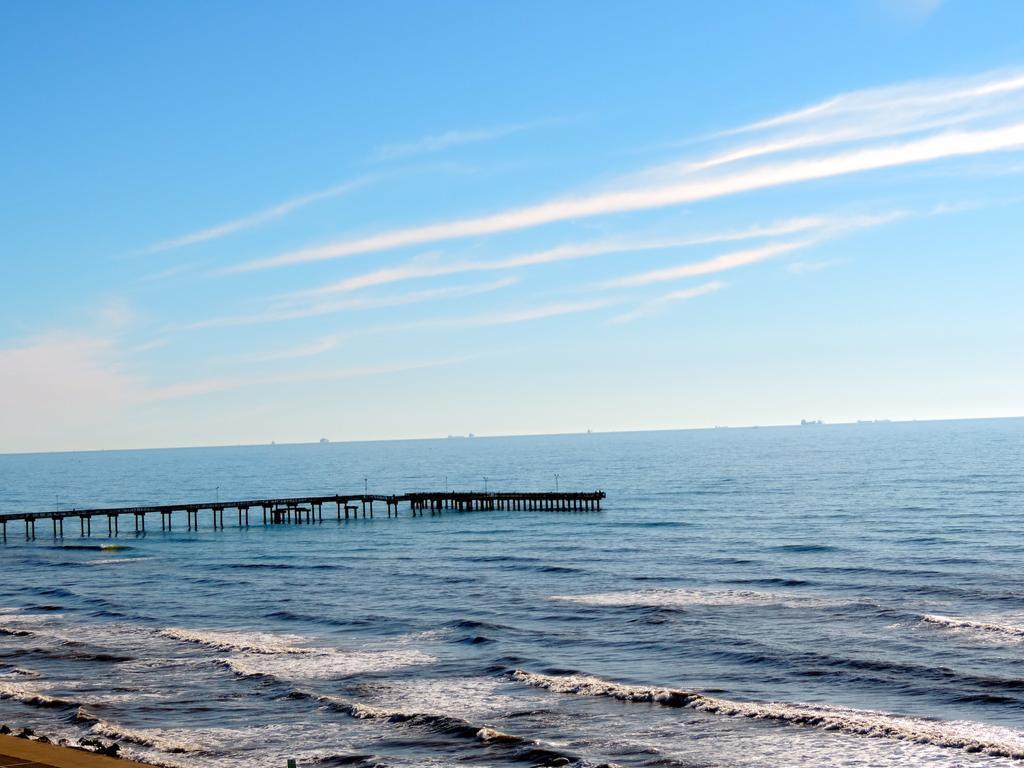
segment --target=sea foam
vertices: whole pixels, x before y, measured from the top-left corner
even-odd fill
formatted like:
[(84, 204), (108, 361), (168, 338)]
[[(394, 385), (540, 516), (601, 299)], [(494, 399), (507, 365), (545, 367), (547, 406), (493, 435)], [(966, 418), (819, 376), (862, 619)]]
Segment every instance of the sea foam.
[(932, 624), (955, 630), (965, 630), (1006, 639), (1012, 639), (1024, 641), (1024, 623), (1010, 623), (1004, 620), (997, 621), (993, 618), (981, 618), (957, 617), (934, 614), (922, 614), (919, 619), (925, 623)]
[(307, 640), (299, 635), (233, 631), (195, 630), (171, 627), (160, 631), (161, 636), (206, 646), (218, 650), (239, 651), (251, 654), (303, 654), (315, 652), (316, 650), (296, 645)]
[(301, 655), (289, 654), (276, 655), (256, 654), (244, 654), (227, 658), (222, 661), (231, 671), (243, 676), (264, 676), (286, 681), (341, 678), (358, 674), (385, 672), (405, 667), (433, 663), (436, 658), (418, 650), (410, 649), (393, 649), (344, 651), (329, 648), (311, 649)]
[(580, 762), (575, 756), (565, 754), (553, 747), (537, 740), (505, 732), (488, 725), (480, 725), (446, 713), (424, 712), (385, 708), (330, 695), (303, 694), (314, 698), (322, 704), (358, 720), (379, 720), (401, 725), (423, 728), (450, 736), (455, 736), (484, 743), (494, 747), (508, 749), (518, 761), (547, 765), (555, 761), (555, 765), (567, 765)]
[(801, 703), (735, 701), (709, 696), (693, 691), (621, 684), (594, 677), (577, 675), (561, 676), (546, 675), (517, 670), (512, 673), (512, 678), (525, 684), (557, 692), (585, 696), (603, 696), (629, 702), (653, 703), (671, 707), (682, 707), (720, 715), (772, 721), (858, 735), (927, 744), (998, 757), (1024, 759), (1024, 732), (970, 721), (942, 721), (881, 712)]
[(75, 706), (73, 702), (48, 695), (36, 686), (28, 684), (6, 680), (0, 680), (0, 699), (4, 699), (16, 701), (32, 706), (54, 708)]

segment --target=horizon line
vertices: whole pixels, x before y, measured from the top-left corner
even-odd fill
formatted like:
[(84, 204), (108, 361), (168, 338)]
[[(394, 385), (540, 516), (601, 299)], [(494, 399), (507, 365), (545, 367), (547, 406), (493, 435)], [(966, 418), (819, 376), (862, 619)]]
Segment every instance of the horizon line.
[(334, 441), (328, 438), (326, 443), (321, 443), (322, 438), (306, 441), (175, 445), (165, 446), (44, 450), (32, 451), (0, 451), (0, 457), (51, 455), (59, 454), (191, 450), (237, 448), (278, 447), (289, 447), (311, 445), (347, 445), (377, 443), (442, 441), (452, 439), (507, 439), (537, 437), (558, 437), (592, 435), (620, 435), (653, 433), (731, 430), (773, 429), (809, 427), (869, 426), (958, 422), (1024, 420), (1023, 415), (964, 417), (888, 419), (871, 419), (845, 421), (808, 420), (805, 425), (798, 422), (789, 423), (721, 425), (627, 429), (489, 434), (466, 433), (424, 437), (403, 437), (361, 438)]

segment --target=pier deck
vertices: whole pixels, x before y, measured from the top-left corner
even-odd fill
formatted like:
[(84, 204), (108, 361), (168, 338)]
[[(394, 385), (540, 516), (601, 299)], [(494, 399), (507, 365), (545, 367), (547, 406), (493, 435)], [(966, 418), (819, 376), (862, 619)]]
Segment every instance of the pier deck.
[(92, 518), (106, 519), (108, 536), (118, 535), (120, 517), (132, 518), (135, 532), (145, 532), (147, 517), (159, 515), (161, 530), (172, 530), (175, 515), (186, 514), (186, 530), (198, 530), (200, 523), (200, 513), (205, 512), (212, 529), (225, 528), (224, 511), (231, 510), (237, 514), (237, 527), (250, 526), (250, 512), (263, 516), (253, 524), (272, 525), (323, 522), (325, 504), (329, 513), (334, 510), (337, 520), (373, 516), (373, 503), (384, 504), (387, 516), (398, 516), (400, 505), (407, 504), (412, 516), (422, 516), (426, 510), (435, 515), (447, 509), (462, 511), (491, 510), (570, 511), (599, 511), (606, 495), (603, 491), (583, 492), (500, 492), (446, 491), (441, 492), (418, 492), (395, 495), (367, 494), (314, 496), (105, 508), (78, 509), (0, 514), (0, 535), (6, 542), (9, 523), (24, 523), (26, 539), (35, 539), (37, 521), (51, 521), (54, 538), (64, 537), (64, 520), (78, 518), (80, 536), (92, 535)]

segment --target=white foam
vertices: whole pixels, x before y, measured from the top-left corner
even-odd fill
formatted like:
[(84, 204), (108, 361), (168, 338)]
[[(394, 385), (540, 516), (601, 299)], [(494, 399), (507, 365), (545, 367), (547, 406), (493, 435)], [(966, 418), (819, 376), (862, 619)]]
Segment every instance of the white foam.
[(499, 715), (510, 711), (539, 705), (538, 700), (503, 694), (498, 690), (503, 686), (508, 687), (508, 682), (497, 678), (479, 677), (462, 677), (458, 678), (408, 679), (399, 682), (381, 681), (368, 686), (367, 695), (373, 702), (397, 710), (421, 712), (440, 712), (465, 718), (481, 718)]
[(190, 740), (188, 741), (168, 735), (176, 733), (172, 730), (155, 728), (141, 729), (134, 729), (100, 720), (96, 721), (89, 729), (90, 734), (117, 740), (125, 740), (141, 746), (154, 748), (166, 753), (193, 753), (203, 751), (201, 746)]
[(717, 606), (773, 605), (795, 608), (816, 608), (850, 604), (862, 601), (801, 594), (727, 589), (719, 590), (667, 589), (654, 589), (578, 595), (558, 595), (549, 597), (550, 600), (597, 606), (634, 607), (680, 607), (700, 605)]
[(84, 564), (91, 566), (101, 566), (134, 563), (149, 560), (154, 558), (147, 556), (138, 556), (134, 557), (105, 558), (87, 561)]
[(384, 672), (405, 667), (436, 662), (436, 657), (414, 649), (354, 650), (350, 651), (327, 648), (309, 648), (298, 654), (268, 655), (264, 653), (251, 653), (234, 656), (224, 659), (224, 663), (235, 673), (245, 676), (269, 676), (286, 681), (298, 681), (318, 679), (333, 679), (365, 673)]
[(26, 613), (20, 609), (12, 608), (4, 608), (0, 610), (0, 619), (4, 622), (14, 622), (18, 624), (42, 624), (47, 623), (55, 619), (63, 618), (64, 614), (60, 613), (46, 613), (40, 614), (30, 613)]
[(232, 728), (222, 727), (130, 730), (144, 740), (151, 740), (188, 748), (185, 753), (163, 751), (157, 747), (141, 745), (132, 741), (122, 741), (121, 756), (151, 765), (173, 768), (195, 768), (198, 764), (206, 768), (252, 768), (256, 766), (284, 766), (288, 758), (296, 758), (300, 766), (313, 766), (324, 760), (365, 750), (365, 746), (351, 743), (351, 724), (315, 722), (290, 722), (276, 724)]
[(0, 679), (0, 699), (6, 699), (37, 706), (59, 706), (65, 704), (63, 700), (52, 697), (43, 692), (39, 687), (29, 684)]
[(956, 630), (966, 630), (979, 633), (1000, 636), (1006, 639), (1012, 639), (1024, 641), (1024, 623), (1009, 623), (1005, 617), (986, 617), (982, 618), (958, 617), (934, 614), (924, 614), (920, 616), (922, 622), (937, 625)]
[(483, 742), (498, 743), (514, 743), (521, 742), (522, 738), (485, 726), (479, 729), (476, 735), (477, 739)]
[(298, 647), (298, 643), (306, 642), (306, 638), (298, 635), (251, 632), (209, 630), (194, 630), (174, 627), (161, 630), (159, 634), (165, 637), (202, 645), (219, 650), (240, 651), (251, 654), (302, 654), (315, 653), (316, 649)]
[(967, 721), (941, 721), (868, 710), (859, 710), (821, 705), (778, 702), (739, 702), (708, 696), (697, 692), (653, 687), (625, 685), (588, 676), (551, 676), (515, 670), (513, 678), (526, 684), (558, 692), (587, 696), (605, 696), (624, 701), (656, 703), (728, 716), (772, 721), (858, 735), (927, 744), (997, 757), (1024, 759), (1024, 731)]

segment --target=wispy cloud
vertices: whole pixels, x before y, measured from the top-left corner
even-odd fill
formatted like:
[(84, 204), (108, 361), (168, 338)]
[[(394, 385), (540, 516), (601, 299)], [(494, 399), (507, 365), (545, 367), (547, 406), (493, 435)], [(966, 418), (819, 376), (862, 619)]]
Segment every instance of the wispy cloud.
[(713, 281), (698, 286), (674, 291), (651, 299), (644, 303), (634, 311), (616, 316), (609, 321), (617, 325), (628, 322), (653, 314), (670, 304), (691, 299), (719, 291), (728, 284), (720, 281)]
[(636, 287), (722, 272), (766, 260), (782, 254), (804, 248), (811, 244), (812, 240), (792, 241), (794, 242), (773, 243), (759, 247), (728, 252), (709, 259), (617, 278), (601, 283), (599, 287), (610, 288)]
[[(717, 151), (704, 158), (688, 159), (658, 167), (629, 178), (616, 188), (588, 195), (553, 200), (483, 216), (450, 220), (424, 226), (401, 228), (284, 253), (226, 268), (227, 273), (268, 269), (461, 238), (491, 235), (561, 221), (679, 205), (775, 187), (961, 157), (1024, 149), (1024, 73), (1000, 72), (974, 78), (928, 82), (845, 94), (805, 109), (735, 129), (733, 135), (762, 133), (758, 142)], [(800, 154), (797, 150), (840, 144), (826, 154)], [(766, 157), (786, 155), (768, 163)]]
[(635, 287), (718, 273), (761, 262), (783, 254), (807, 248), (843, 234), (892, 222), (907, 217), (908, 213), (903, 210), (884, 213), (833, 219), (806, 238), (781, 242), (772, 242), (756, 247), (732, 251), (702, 260), (611, 279), (597, 284), (597, 288), (622, 288)]
[(802, 261), (792, 262), (786, 265), (786, 270), (792, 274), (801, 275), (824, 270), (843, 263), (843, 260), (837, 259), (830, 260), (810, 261)]
[(1018, 100), (1024, 91), (1024, 70), (998, 70), (963, 78), (942, 78), (860, 90), (837, 95), (813, 105), (721, 132), (720, 136), (757, 132), (796, 125), (844, 124), (849, 121), (861, 122), (867, 137), (876, 135), (878, 125), (885, 124), (912, 129), (913, 120), (930, 120), (953, 113), (966, 121), (990, 115), (994, 110), (1009, 114), (1020, 112), (1020, 101), (1006, 101), (1011, 96)]
[(405, 329), (422, 328), (465, 328), (514, 324), (566, 315), (592, 311), (608, 307), (619, 302), (611, 299), (596, 299), (587, 301), (567, 302), (559, 302), (533, 307), (467, 316), (445, 317), (428, 319), (405, 326)]
[[(300, 209), (317, 202), (346, 194), (368, 184), (377, 177), (366, 176), (286, 201), (260, 211), (207, 228), (155, 243), (136, 251), (137, 255), (160, 253), (218, 239), (283, 218)], [(148, 279), (159, 279), (175, 273), (170, 270), (165, 270), (165, 274), (158, 273)]]
[(629, 253), (653, 251), (733, 241), (784, 236), (838, 225), (837, 220), (827, 217), (804, 217), (784, 220), (770, 224), (717, 232), (658, 238), (613, 238), (577, 243), (566, 243), (558, 246), (499, 259), (468, 261), (440, 261), (432, 254), (427, 258), (420, 258), (392, 267), (383, 268), (337, 281), (296, 294), (302, 297), (312, 297), (348, 293), (371, 287), (414, 279), (438, 277), (470, 272), (506, 270), (616, 253)]
[(221, 316), (175, 327), (170, 330), (187, 331), (219, 327), (252, 325), (334, 314), (347, 311), (374, 309), (399, 306), (443, 299), (461, 298), (502, 289), (517, 283), (516, 278), (505, 278), (493, 282), (463, 286), (450, 286), (392, 295), (317, 302), (319, 303), (297, 302), (285, 303), (257, 313)]
[(583, 301), (556, 302), (537, 306), (468, 315), (446, 316), (422, 319), (410, 322), (374, 325), (327, 335), (315, 341), (243, 359), (241, 362), (260, 362), (303, 358), (317, 356), (334, 350), (347, 340), (357, 336), (378, 335), (436, 329), (452, 329), (485, 327), (520, 324), (561, 316), (595, 311), (618, 304), (621, 300), (603, 298)]
[(509, 124), (470, 130), (452, 130), (432, 135), (424, 136), (408, 142), (380, 146), (371, 152), (370, 157), (371, 162), (384, 162), (443, 151), (457, 146), (492, 141), (529, 130), (553, 121), (539, 121), (529, 123)]

